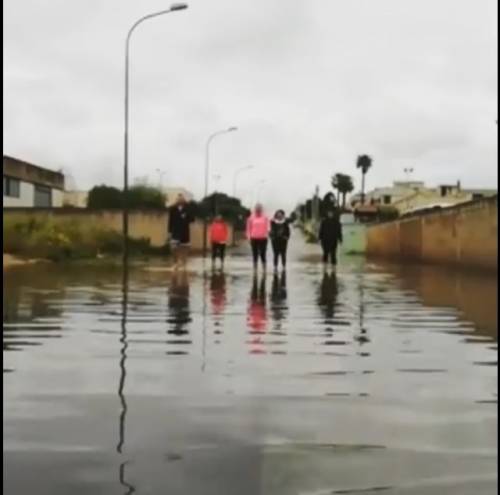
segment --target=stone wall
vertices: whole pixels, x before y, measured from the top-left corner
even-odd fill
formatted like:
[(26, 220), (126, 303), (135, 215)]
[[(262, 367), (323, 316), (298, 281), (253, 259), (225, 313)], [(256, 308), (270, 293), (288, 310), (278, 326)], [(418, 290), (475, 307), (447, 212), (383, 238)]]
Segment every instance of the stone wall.
[[(41, 217), (46, 216), (74, 222), (89, 222), (120, 232), (122, 231), (122, 212), (118, 210), (94, 210), (74, 208), (3, 208), (3, 218), (19, 216), (24, 218), (29, 217)], [(164, 246), (167, 241), (168, 212), (164, 210), (135, 210), (129, 212), (129, 233), (132, 238), (149, 238), (152, 246), (159, 247)], [(191, 241), (193, 249), (198, 250), (203, 248), (203, 222), (197, 221), (191, 225)], [(230, 243), (232, 243), (232, 230), (230, 226)]]
[(473, 202), (435, 212), (431, 212), (388, 223), (370, 226), (367, 230), (367, 255), (403, 260), (434, 263), (491, 269), (497, 269), (497, 197)]

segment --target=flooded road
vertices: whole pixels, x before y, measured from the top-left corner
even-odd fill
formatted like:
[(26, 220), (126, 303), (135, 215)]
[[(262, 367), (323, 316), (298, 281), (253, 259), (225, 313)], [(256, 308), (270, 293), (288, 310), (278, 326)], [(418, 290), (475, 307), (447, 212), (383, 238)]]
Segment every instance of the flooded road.
[(234, 257), (228, 261), (225, 274), (203, 272), (200, 259), (192, 261), (193, 274), (174, 276), (161, 270), (134, 268), (124, 281), (120, 270), (39, 267), (19, 268), (4, 273), (4, 487), (7, 494), (246, 494), (250, 495), (397, 494), (494, 494), (497, 489), (497, 279), (428, 268), (376, 264), (345, 258), (336, 275), (324, 274), (314, 255), (305, 259), (296, 254), (285, 276), (253, 277), (248, 258)]

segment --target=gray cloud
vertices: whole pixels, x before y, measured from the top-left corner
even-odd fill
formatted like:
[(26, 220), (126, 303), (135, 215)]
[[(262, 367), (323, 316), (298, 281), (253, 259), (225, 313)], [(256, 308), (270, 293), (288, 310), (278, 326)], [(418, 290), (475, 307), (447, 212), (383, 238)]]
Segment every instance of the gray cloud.
[[(309, 194), (317, 182), (325, 188), (332, 173), (343, 170), (357, 176), (354, 164), (357, 153), (371, 153), (376, 161), (369, 178), (369, 186), (382, 185), (402, 175), (403, 168), (413, 164), (419, 177), (431, 183), (457, 181), (476, 186), (496, 183), (497, 36), (496, 1), (421, 0), (418, 4), (394, 0), (313, 1), (192, 0), (190, 10), (150, 22), (135, 33), (132, 46), (131, 125), (131, 175), (155, 177), (156, 167), (168, 170), (164, 180), (201, 193), (204, 144), (211, 131), (238, 124), (240, 132), (218, 138), (212, 150), (212, 171), (223, 176), (217, 187), (230, 191), (234, 169), (250, 163), (258, 168), (242, 177), (241, 190), (248, 189), (247, 200), (255, 198), (256, 184), (266, 178), (263, 199), (271, 205), (291, 206), (297, 198)], [(77, 186), (84, 188), (101, 181), (121, 184), (123, 117), (123, 56), (125, 32), (138, 16), (165, 8), (165, 2), (152, 0), (148, 5), (127, 0), (106, 3), (96, 0), (5, 0), (4, 5), (4, 151), (32, 161), (72, 171)]]

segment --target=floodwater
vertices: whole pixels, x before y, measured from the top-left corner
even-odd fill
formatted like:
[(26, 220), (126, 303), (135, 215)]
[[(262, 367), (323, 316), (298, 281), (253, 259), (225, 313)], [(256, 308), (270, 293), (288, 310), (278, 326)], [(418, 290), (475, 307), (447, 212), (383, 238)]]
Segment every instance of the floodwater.
[(9, 495), (111, 494), (304, 495), (356, 494), (489, 495), (497, 491), (497, 278), (429, 268), (374, 264), (358, 259), (344, 259), (336, 275), (324, 274), (315, 257), (294, 255), (286, 276), (253, 277), (247, 258), (237, 256), (227, 261), (226, 274), (203, 272), (200, 259), (192, 261), (193, 274), (175, 277), (163, 271), (133, 268), (123, 280), (120, 270), (38, 267), (17, 268), (4, 273), (3, 319), (4, 365), (4, 490)]

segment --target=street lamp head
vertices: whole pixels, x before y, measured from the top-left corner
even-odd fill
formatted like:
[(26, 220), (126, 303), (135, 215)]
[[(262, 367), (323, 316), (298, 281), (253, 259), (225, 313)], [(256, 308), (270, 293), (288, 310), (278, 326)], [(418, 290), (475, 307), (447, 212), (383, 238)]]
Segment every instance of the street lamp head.
[(238, 130), (238, 128), (234, 126), (229, 128), (228, 129), (227, 131), (229, 132), (233, 132)]
[(170, 8), (170, 11), (174, 12), (177, 11), (184, 10), (188, 8), (188, 5), (184, 3), (173, 3)]

